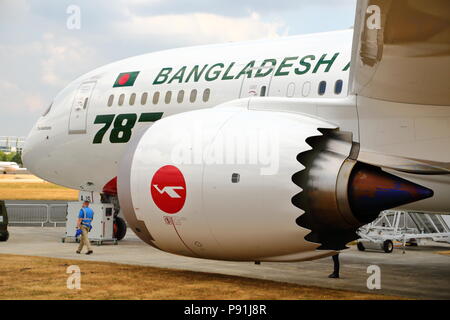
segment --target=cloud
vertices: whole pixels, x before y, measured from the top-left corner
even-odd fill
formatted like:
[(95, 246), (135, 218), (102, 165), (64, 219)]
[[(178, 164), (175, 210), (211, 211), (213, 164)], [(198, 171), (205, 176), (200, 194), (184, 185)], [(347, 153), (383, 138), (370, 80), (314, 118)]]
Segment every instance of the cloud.
[(98, 55), (95, 49), (87, 45), (76, 38), (63, 38), (56, 39), (53, 34), (47, 32), (44, 37), (42, 48), (44, 57), (41, 60), (41, 78), (44, 83), (61, 88), (61, 84), (66, 84), (83, 73), (101, 64), (102, 60)]
[(258, 13), (254, 12), (244, 17), (229, 17), (208, 13), (176, 14), (153, 16), (146, 17), (130, 14), (129, 19), (119, 22), (114, 25), (115, 32), (125, 32), (129, 35), (134, 36), (142, 36), (162, 38), (182, 39), (186, 42), (192, 44), (215, 43), (278, 37), (287, 33), (287, 29), (283, 22), (264, 22)]
[[(6, 129), (15, 134), (25, 135), (56, 94), (75, 78), (92, 69), (123, 58), (150, 52), (183, 46), (278, 37), (286, 34), (324, 31), (349, 27), (354, 21), (354, 11), (351, 7), (357, 0), (244, 0), (231, 2), (227, 0), (124, 0), (111, 1), (67, 0), (50, 1), (28, 0), (0, 1), (0, 68), (3, 76), (0, 82), (0, 129), (0, 135), (5, 134)], [(81, 8), (81, 30), (69, 30), (65, 27), (68, 16), (67, 7), (75, 4)]]
[(2, 114), (11, 113), (20, 114), (24, 111), (32, 112), (40, 112), (45, 104), (45, 100), (40, 93), (36, 92), (29, 92), (28, 90), (21, 88), (17, 85), (8, 81), (2, 80), (0, 83), (0, 94), (3, 98), (4, 103), (0, 104), (0, 109), (2, 112)]
[[(32, 117), (29, 123), (33, 123), (46, 108), (58, 92), (74, 79), (96, 67), (103, 64), (103, 59), (94, 48), (75, 38), (60, 36), (50, 33), (44, 33), (41, 38), (34, 41), (17, 44), (0, 44), (0, 61), (2, 61), (2, 73), (7, 76), (0, 83), (0, 108), (2, 115), (1, 121), (5, 121), (9, 115), (16, 115), (21, 114), (25, 117)], [(11, 123), (0, 125), (2, 129)]]
[(126, 2), (128, 9), (136, 15), (149, 16), (180, 14), (187, 14), (203, 12), (213, 13), (219, 15), (237, 17), (245, 16), (250, 12), (256, 11), (266, 14), (281, 14), (294, 11), (298, 12), (306, 8), (314, 6), (334, 8), (347, 5), (355, 2), (357, 0), (321, 0), (317, 1), (305, 0), (246, 0), (229, 2), (229, 0), (196, 0), (153, 0), (149, 1), (143, 0), (120, 0)]
[(25, 0), (19, 0), (9, 1), (1, 0), (0, 5), (1, 10), (0, 11), (0, 19), (5, 22), (17, 21), (17, 20), (21, 21), (28, 13), (30, 9), (28, 2)]
[(45, 104), (45, 102), (41, 95), (37, 94), (30, 94), (32, 95), (27, 95), (24, 100), (26, 108), (31, 111), (33, 111), (37, 110), (41, 111), (43, 106), (47, 106)]

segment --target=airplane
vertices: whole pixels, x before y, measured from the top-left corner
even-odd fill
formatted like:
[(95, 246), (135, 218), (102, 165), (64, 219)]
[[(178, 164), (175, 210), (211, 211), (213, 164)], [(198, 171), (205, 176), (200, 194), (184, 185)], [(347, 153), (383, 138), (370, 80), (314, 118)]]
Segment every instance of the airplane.
[(48, 181), (84, 192), (100, 193), (122, 212), (130, 228), (147, 244), (173, 254), (208, 259), (240, 261), (275, 261), (282, 262), (312, 260), (336, 254), (357, 238), (356, 229), (377, 218), (381, 211), (393, 208), (434, 213), (446, 213), (450, 207), (450, 85), (448, 77), (450, 66), (450, 1), (397, 0), (393, 1), (362, 0), (357, 3), (354, 29), (275, 39), (180, 48), (136, 56), (100, 67), (76, 79), (61, 91), (27, 137), (23, 153), (24, 162), (31, 172)]
[(2, 173), (5, 174), (11, 172), (20, 171), (21, 169), (17, 163), (15, 162), (10, 162), (0, 161), (0, 172), (4, 172)]

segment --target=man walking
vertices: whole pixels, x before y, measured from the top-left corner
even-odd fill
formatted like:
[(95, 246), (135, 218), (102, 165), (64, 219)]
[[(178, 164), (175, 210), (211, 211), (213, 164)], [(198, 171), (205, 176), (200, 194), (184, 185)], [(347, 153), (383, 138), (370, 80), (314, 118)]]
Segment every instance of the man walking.
[(79, 213), (77, 224), (77, 229), (81, 229), (81, 237), (80, 244), (76, 253), (80, 254), (82, 249), (85, 244), (88, 250), (86, 254), (89, 255), (93, 253), (89, 239), (88, 234), (91, 228), (91, 224), (93, 219), (94, 214), (93, 210), (89, 206), (89, 201), (84, 201), (83, 205)]

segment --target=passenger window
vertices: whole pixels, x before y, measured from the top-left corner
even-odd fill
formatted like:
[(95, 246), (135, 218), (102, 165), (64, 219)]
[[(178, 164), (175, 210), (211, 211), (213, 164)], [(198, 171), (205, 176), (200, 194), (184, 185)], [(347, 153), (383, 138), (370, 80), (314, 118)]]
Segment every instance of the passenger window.
[(198, 90), (194, 89), (191, 91), (190, 98), (190, 102), (193, 103), (196, 101), (197, 95), (197, 91)]
[(326, 91), (326, 81), (322, 81), (319, 83), (318, 94), (320, 95), (324, 95)]
[(134, 105), (136, 98), (136, 94), (134, 93), (132, 93), (129, 100), (129, 103), (131, 106)]
[(302, 95), (303, 97), (307, 97), (309, 95), (311, 88), (311, 83), (308, 81), (304, 83), (302, 89)]
[(148, 95), (148, 93), (146, 92), (144, 92), (141, 97), (141, 105), (145, 105), (147, 101)]
[(291, 82), (291, 84), (290, 82), (287, 88), (286, 96), (289, 97), (293, 97), (295, 93), (295, 83)]
[(266, 96), (267, 87), (266, 86), (262, 86), (260, 92), (260, 96), (262, 97)]
[(337, 80), (335, 84), (335, 86), (334, 91), (336, 95), (337, 93), (337, 95), (341, 93), (343, 88), (343, 80)]
[(177, 100), (178, 103), (182, 103), (184, 99), (184, 92), (185, 94), (184, 90), (180, 90), (178, 93)]
[(119, 97), (118, 105), (121, 106), (123, 105), (125, 97), (125, 94), (121, 94)]
[(172, 96), (172, 91), (167, 91), (165, 97), (165, 102), (166, 104), (170, 104)]
[(205, 89), (203, 93), (203, 102), (205, 102), (209, 101), (210, 97), (210, 89), (208, 88), (209, 89)]
[(157, 104), (158, 104), (160, 96), (160, 92), (158, 91), (156, 91), (153, 96), (153, 98), (152, 103), (156, 105)]
[(108, 107), (111, 107), (114, 101), (114, 96), (113, 94), (109, 96), (108, 102), (107, 106), (108, 104)]

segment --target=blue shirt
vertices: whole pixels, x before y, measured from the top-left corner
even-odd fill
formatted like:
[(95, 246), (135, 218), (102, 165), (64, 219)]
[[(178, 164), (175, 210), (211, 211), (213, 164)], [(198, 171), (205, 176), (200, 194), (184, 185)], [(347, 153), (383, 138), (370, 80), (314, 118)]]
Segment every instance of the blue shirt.
[(88, 207), (83, 207), (85, 208), (80, 209), (79, 215), (78, 217), (82, 219), (83, 219), (81, 223), (81, 224), (86, 226), (89, 227), (91, 226), (91, 223), (94, 216), (94, 213), (92, 209)]

